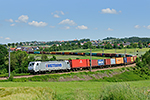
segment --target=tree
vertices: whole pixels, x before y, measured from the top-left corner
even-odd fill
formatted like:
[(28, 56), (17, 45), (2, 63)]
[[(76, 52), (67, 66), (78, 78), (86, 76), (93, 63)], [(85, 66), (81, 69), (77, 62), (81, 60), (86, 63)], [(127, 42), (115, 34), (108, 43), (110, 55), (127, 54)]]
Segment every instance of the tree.
[(43, 54), (41, 57), (42, 62), (43, 61), (47, 61), (48, 59), (47, 55)]
[(18, 42), (17, 41), (16, 46), (18, 46)]
[(12, 52), (11, 55), (11, 71), (15, 72), (16, 73), (26, 73), (28, 69), (27, 66), (28, 68), (28, 62), (29, 64), (28, 59), (28, 54), (24, 51), (17, 50), (19, 51), (15, 52)]
[(11, 45), (9, 42), (8, 44), (9, 48)]
[(133, 45), (134, 48), (137, 48), (137, 44), (135, 42)]
[(113, 48), (116, 48), (117, 50), (118, 46), (116, 42), (115, 41)]
[(12, 43), (12, 47), (14, 48), (15, 44), (16, 43)]
[(81, 44), (79, 40), (77, 44), (79, 49), (80, 47), (81, 49)]
[(22, 46), (22, 42), (21, 41), (19, 45)]
[(109, 43), (108, 42), (105, 46), (105, 49), (112, 49), (113, 48), (111, 44)]
[(122, 49), (123, 48), (123, 44), (120, 44), (119, 49)]
[(2, 45), (0, 45), (0, 73), (6, 73), (8, 68), (6, 64), (6, 61), (8, 61), (8, 52), (6, 48)]

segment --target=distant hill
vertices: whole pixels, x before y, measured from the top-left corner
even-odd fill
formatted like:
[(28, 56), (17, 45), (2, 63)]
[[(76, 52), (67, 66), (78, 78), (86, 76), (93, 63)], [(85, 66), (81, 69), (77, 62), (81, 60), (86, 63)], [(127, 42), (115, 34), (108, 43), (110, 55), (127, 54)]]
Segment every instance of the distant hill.
[(113, 40), (117, 38), (112, 37), (108, 37), (103, 39), (104, 40), (112, 40), (113, 38)]
[(105, 42), (105, 40), (108, 41), (112, 41), (116, 42), (114, 41), (119, 42), (140, 42), (138, 41), (145, 42), (150, 42), (150, 38), (144, 38), (136, 37), (122, 38), (118, 39), (120, 38), (108, 37), (103, 39)]

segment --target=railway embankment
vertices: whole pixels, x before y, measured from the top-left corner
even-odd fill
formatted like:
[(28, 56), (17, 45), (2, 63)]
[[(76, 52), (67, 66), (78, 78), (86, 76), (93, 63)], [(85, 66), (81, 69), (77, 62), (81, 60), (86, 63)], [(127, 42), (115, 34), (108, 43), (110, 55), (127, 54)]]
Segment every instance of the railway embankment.
[(38, 75), (19, 76), (15, 76), (10, 79), (0, 80), (2, 82), (12, 81), (13, 82), (57, 82), (74, 81), (91, 81), (108, 82), (115, 82), (132, 81), (145, 80), (150, 79), (150, 76), (146, 74), (147, 72), (140, 74), (138, 73), (140, 73), (139, 69), (138, 69), (134, 66), (131, 67), (131, 64), (130, 66), (124, 67), (122, 66), (118, 68), (117, 67), (101, 69), (93, 69), (92, 72), (87, 71), (89, 70), (73, 72), (57, 73), (50, 74)]

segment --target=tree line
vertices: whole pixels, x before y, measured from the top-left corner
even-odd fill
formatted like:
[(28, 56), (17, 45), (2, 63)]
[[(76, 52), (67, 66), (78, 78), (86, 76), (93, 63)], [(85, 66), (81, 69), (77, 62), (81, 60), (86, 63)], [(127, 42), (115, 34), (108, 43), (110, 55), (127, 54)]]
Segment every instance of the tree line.
[[(52, 61), (56, 60), (56, 58), (54, 55), (52, 58), (48, 58), (47, 55), (43, 55), (42, 54), (41, 59), (37, 59), (33, 56), (30, 56), (26, 53), (28, 52), (17, 50), (19, 51), (13, 52), (11, 52), (10, 55), (10, 61), (11, 67), (10, 65), (11, 71), (11, 72), (16, 73), (27, 73), (28, 69), (28, 66), (29, 62), (34, 61), (38, 61), (36, 60), (41, 61)], [(8, 49), (2, 45), (0, 45), (0, 74), (3, 74), (8, 73), (8, 67), (9, 63), (8, 59), (9, 57), (8, 53)]]

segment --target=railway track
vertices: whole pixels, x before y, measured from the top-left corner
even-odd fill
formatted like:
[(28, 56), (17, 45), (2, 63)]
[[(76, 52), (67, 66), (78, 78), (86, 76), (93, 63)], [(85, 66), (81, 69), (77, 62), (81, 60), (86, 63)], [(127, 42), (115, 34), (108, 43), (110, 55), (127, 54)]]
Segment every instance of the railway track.
[[(85, 72), (89, 72), (89, 70), (81, 70), (83, 71), (78, 71), (64, 72), (55, 73), (45, 74), (31, 75), (15, 76), (12, 78), (27, 78), (37, 76), (45, 75), (49, 75), (52, 74), (50, 75), (55, 74), (63, 74), (72, 73)], [(126, 67), (133, 67), (137, 64), (135, 62), (134, 64), (126, 65), (119, 66), (115, 67), (106, 68), (100, 69), (92, 69), (92, 72), (103, 70), (114, 69), (116, 69)], [(8, 77), (1, 77), (0, 80), (4, 80), (8, 79)]]

